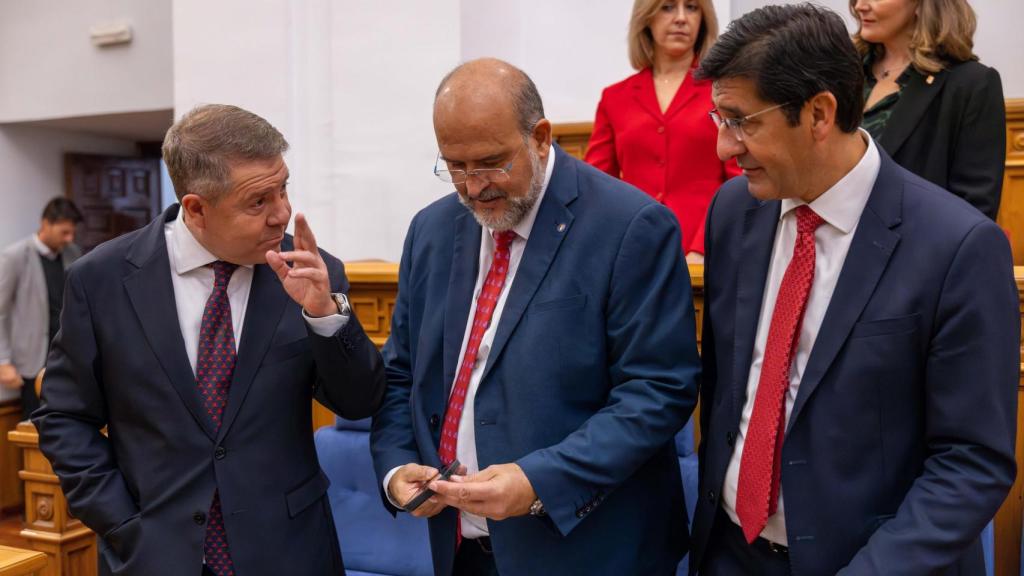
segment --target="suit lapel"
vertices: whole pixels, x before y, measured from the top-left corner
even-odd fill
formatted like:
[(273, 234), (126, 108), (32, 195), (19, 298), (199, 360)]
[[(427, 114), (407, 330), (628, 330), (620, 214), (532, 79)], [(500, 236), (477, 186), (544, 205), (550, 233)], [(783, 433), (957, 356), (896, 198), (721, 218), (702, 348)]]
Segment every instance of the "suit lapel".
[[(239, 411), (250, 388), (256, 373), (272, 341), (286, 306), (290, 300), (273, 271), (265, 264), (254, 266), (252, 283), (240, 340), (237, 345), (238, 354), (222, 422), (217, 437), (217, 441), (223, 439)], [(291, 250), (290, 246), (283, 245), (281, 250)]]
[[(910, 74), (910, 81), (903, 91), (890, 117), (880, 140), (881, 146), (892, 156), (896, 155), (909, 136), (917, 126), (931, 102), (940, 92), (948, 74), (941, 72), (926, 77), (916, 71)], [(928, 77), (933, 79), (931, 83), (926, 82)]]
[(660, 109), (655, 90), (652, 71), (649, 67), (634, 76), (631, 81), (633, 97), (637, 104), (659, 122), (663, 121), (664, 117)]
[(187, 408), (212, 441), (215, 437), (213, 426), (203, 407), (196, 386), (195, 376), (192, 370), (181, 334), (171, 276), (169, 259), (164, 234), (164, 224), (177, 217), (178, 207), (176, 204), (164, 212), (163, 216), (150, 223), (135, 240), (128, 251), (127, 260), (139, 269), (124, 278), (124, 285), (130, 301), (140, 322), (150, 347), (170, 382)]
[(457, 365), (463, 342), (478, 272), (481, 237), (481, 227), (467, 210), (456, 218), (454, 224), (453, 251), (444, 318), (443, 363), (445, 394), (447, 400), (456, 375)]
[(576, 168), (572, 161), (559, 147), (554, 146), (555, 153), (551, 160), (555, 161), (554, 170), (532, 228), (527, 244), (504, 305), (484, 372), (481, 379), (482, 384), (500, 356), (511, 335), (521, 319), (526, 308), (544, 278), (564, 239), (571, 229), (573, 214), (566, 206), (577, 197), (578, 190)]
[(789, 422), (788, 429), (793, 426), (804, 406), (819, 384), (847, 339), (852, 329), (871, 297), (900, 239), (900, 235), (891, 229), (901, 222), (902, 180), (899, 169), (887, 155), (880, 150), (881, 166), (877, 180), (861, 217), (834, 291), (804, 371)]
[[(37, 316), (42, 320), (48, 318), (49, 311), (48, 298), (48, 289), (40, 255), (32, 236), (25, 240), (24, 253), (24, 269), (31, 284), (29, 290), (27, 290), (28, 296), (32, 301), (33, 308), (37, 311)], [(48, 324), (44, 331), (49, 329)]]
[(781, 208), (780, 201), (760, 203), (746, 211), (740, 254), (736, 258), (738, 272), (735, 311), (735, 336), (733, 356), (734, 360), (732, 390), (732, 413), (734, 421), (738, 422), (745, 401), (744, 396), (749, 376), (753, 347), (763, 300), (764, 289), (772, 257), (773, 246)]
[(698, 59), (694, 58), (691, 68), (684, 79), (666, 110), (665, 115), (666, 121), (684, 108), (697, 96), (698, 92), (697, 88), (709, 80), (696, 80), (693, 76), (699, 65)]

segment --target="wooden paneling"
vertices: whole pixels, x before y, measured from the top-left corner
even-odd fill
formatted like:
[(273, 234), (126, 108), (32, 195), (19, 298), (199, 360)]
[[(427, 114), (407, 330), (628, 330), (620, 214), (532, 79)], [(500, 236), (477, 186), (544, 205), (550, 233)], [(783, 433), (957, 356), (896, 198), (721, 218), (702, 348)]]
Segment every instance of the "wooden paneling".
[(1012, 247), (1015, 265), (1019, 266), (1024, 265), (1024, 99), (1011, 99), (1006, 101), (1007, 123), (1007, 150), (1006, 167), (1001, 201), (997, 221), (1007, 233)]
[(583, 122), (579, 123), (553, 124), (553, 138), (566, 152), (575, 157), (582, 160), (586, 152), (593, 127), (593, 122)]
[(47, 559), (45, 555), (37, 551), (27, 550), (5, 546), (0, 546), (0, 576), (34, 576), (43, 574), (42, 570), (47, 566)]
[(21, 405), (17, 399), (0, 403), (0, 448), (0, 514), (19, 510), (23, 503), (22, 487), (18, 475), (22, 463), (20, 450), (7, 439), (7, 432), (14, 429), (21, 418)]
[(38, 448), (38, 434), (32, 422), (20, 422), (16, 429), (8, 434), (10, 440), (23, 450), (24, 466), (19, 474), (25, 485), (25, 526), (20, 535), (26, 539), (32, 549), (47, 554), (48, 565), (40, 572), (41, 576), (95, 576), (97, 566), (96, 536), (69, 512), (66, 500), (60, 488), (58, 480), (49, 463)]

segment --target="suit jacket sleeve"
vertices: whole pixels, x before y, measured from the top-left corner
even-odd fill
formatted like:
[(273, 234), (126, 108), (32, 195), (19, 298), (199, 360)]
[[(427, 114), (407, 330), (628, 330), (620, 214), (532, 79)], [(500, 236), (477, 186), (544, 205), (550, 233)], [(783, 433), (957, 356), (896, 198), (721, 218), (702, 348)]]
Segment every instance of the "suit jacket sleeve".
[(11, 248), (0, 252), (0, 363), (13, 362), (13, 351), (11, 345), (11, 312), (15, 304), (14, 300), (16, 287), (19, 274), (16, 268), (15, 256)]
[(1005, 121), (1005, 105), (1000, 77), (996, 70), (986, 67), (984, 78), (970, 94), (961, 124), (960, 133), (955, 143), (949, 169), (949, 190), (963, 198), (994, 221), (999, 207), (1005, 166), (1006, 142)]
[(586, 162), (603, 171), (617, 178), (620, 178), (620, 167), (616, 155), (614, 130), (608, 116), (606, 96), (602, 98), (599, 103), (592, 132), (585, 157)]
[[(399, 271), (399, 285), (389, 338), (383, 350), (386, 371), (387, 388), (382, 407), (373, 420), (370, 445), (375, 469), (378, 479), (378, 486), (382, 486), (385, 477), (391, 469), (410, 463), (420, 463), (420, 458), (412, 426), (411, 394), (412, 388), (411, 341), (409, 314), (411, 264), (417, 219), (414, 219), (407, 234)], [(397, 510), (382, 491), (382, 499), (386, 508), (394, 514)]]
[(32, 418), (39, 432), (39, 446), (60, 479), (61, 487), (68, 501), (71, 512), (93, 531), (104, 536), (139, 513), (137, 503), (127, 487), (107, 437), (100, 431), (107, 423), (107, 412), (101, 375), (98, 371), (99, 355), (93, 331), (92, 314), (86, 288), (76, 267), (71, 267), (68, 272), (60, 329), (53, 343), (42, 388), (42, 405)]
[[(383, 364), (379, 352), (366, 334), (355, 315), (351, 314), (344, 326), (332, 337), (318, 336), (307, 323), (307, 331), (312, 342), (313, 355), (317, 368), (315, 396), (320, 402), (337, 414), (345, 418), (355, 420), (372, 416), (381, 405), (385, 389)], [(349, 293), (349, 285), (341, 262), (329, 255), (322, 254), (328, 267), (333, 292)]]
[(966, 236), (946, 275), (927, 352), (924, 402), (926, 440), (930, 454), (894, 517), (880, 526), (841, 574), (932, 574), (953, 563), (972, 543), (1003, 502), (1016, 475), (1014, 452), (1017, 402), (1016, 398), (1020, 364), (1018, 302), (1009, 248), (1002, 232), (992, 222), (981, 222)]
[(689, 278), (681, 252), (681, 241), (674, 215), (664, 206), (649, 204), (639, 211), (624, 234), (615, 260), (606, 308), (606, 337), (611, 388), (605, 405), (559, 444), (530, 453), (518, 461), (559, 532), (564, 536), (574, 529), (586, 514), (576, 514), (581, 507), (596, 505), (674, 438), (689, 417), (696, 403), (699, 362), (696, 349), (694, 313)]
[[(709, 438), (709, 429), (717, 379), (717, 356), (713, 329), (714, 323), (712, 319), (711, 308), (705, 301), (702, 311), (702, 327), (701, 350), (700, 354), (702, 369), (699, 384), (699, 393), (701, 406), (707, 407), (700, 411), (700, 422), (694, 423), (700, 427), (701, 438)], [(714, 257), (712, 235), (708, 234), (705, 246), (705, 253), (704, 270), (707, 271), (712, 265)], [(704, 229), (711, 230), (712, 217), (718, 196), (716, 194), (710, 205), (704, 222)], [(705, 442), (701, 442), (698, 451), (699, 478), (704, 479), (703, 469)], [(704, 293), (709, 294), (710, 279), (705, 272), (704, 281)]]

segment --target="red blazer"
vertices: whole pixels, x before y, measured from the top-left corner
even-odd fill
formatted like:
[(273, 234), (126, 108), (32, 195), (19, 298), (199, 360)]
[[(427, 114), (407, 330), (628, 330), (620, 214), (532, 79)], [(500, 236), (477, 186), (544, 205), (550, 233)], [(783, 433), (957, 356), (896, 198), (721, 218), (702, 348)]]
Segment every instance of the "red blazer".
[(716, 149), (718, 131), (707, 113), (713, 108), (710, 81), (695, 81), (691, 74), (698, 64), (695, 58), (693, 68), (676, 93), (666, 113), (661, 112), (656, 96), (652, 71), (648, 68), (604, 90), (598, 107), (594, 126), (585, 160), (592, 165), (641, 189), (672, 210), (678, 219), (682, 232), (683, 253), (694, 252), (704, 254), (704, 224), (706, 212), (712, 197), (723, 182), (741, 172), (734, 160), (724, 164), (718, 159)]

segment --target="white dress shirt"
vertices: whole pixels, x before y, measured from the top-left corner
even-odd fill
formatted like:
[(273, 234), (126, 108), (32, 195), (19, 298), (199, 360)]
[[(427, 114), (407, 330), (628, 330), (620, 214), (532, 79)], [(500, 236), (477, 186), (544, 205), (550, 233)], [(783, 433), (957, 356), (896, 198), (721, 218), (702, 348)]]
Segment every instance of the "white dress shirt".
[[(553, 146), (549, 150), (542, 189), (533, 207), (513, 229), (517, 235), (510, 245), (510, 256), (509, 267), (503, 287), (495, 306), (489, 326), (482, 336), (475, 365), (471, 374), (459, 425), (456, 457), (465, 468), (468, 475), (479, 471), (475, 440), (474, 414), (475, 410), (475, 398), (509, 291), (513, 283), (535, 220), (553, 172), (555, 160), (555, 152)], [(457, 366), (461, 366), (470, 334), (479, 296), (492, 261), (495, 244), (492, 235), (493, 231), (488, 228), (481, 235), (478, 274)], [(461, 512), (462, 537), (470, 539), (485, 537), (489, 534), (486, 519), (466, 512)], [(391, 499), (386, 487), (399, 468), (394, 468), (386, 476), (383, 484), (385, 493)], [(392, 499), (392, 505), (400, 506)]]
[[(879, 172), (880, 157), (873, 140), (864, 130), (859, 131), (867, 142), (867, 150), (856, 166), (833, 186), (808, 205), (826, 222), (815, 231), (815, 271), (799, 335), (799, 343), (790, 371), (788, 388), (785, 399), (785, 417), (787, 425), (796, 398), (803, 373), (835, 288), (858, 224)], [(723, 509), (736, 524), (740, 524), (735, 508), (741, 461), (745, 438), (756, 396), (771, 319), (783, 275), (791, 260), (797, 234), (795, 208), (806, 203), (797, 199), (783, 199), (781, 203), (780, 220), (776, 230), (770, 267), (767, 277), (754, 345), (746, 392), (746, 399), (732, 456), (726, 473), (722, 494)], [(780, 489), (777, 512), (769, 518), (760, 536), (772, 542), (788, 546), (784, 514), (783, 495)]]
[(50, 260), (54, 260), (60, 256), (60, 254), (56, 253), (39, 238), (38, 234), (33, 234), (32, 239), (36, 249), (40, 255)]
[[(164, 225), (164, 230), (179, 325), (193, 373), (195, 373), (201, 323), (204, 310), (214, 285), (214, 270), (207, 265), (219, 260), (199, 243), (185, 224), (183, 208), (176, 219)], [(230, 306), (236, 351), (240, 349), (242, 331), (254, 270), (254, 265), (240, 265), (229, 280), (227, 291)], [(314, 332), (322, 336), (331, 336), (346, 324), (348, 317), (338, 314), (321, 318), (310, 318), (303, 313)]]

